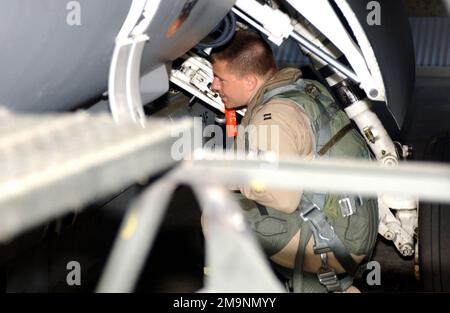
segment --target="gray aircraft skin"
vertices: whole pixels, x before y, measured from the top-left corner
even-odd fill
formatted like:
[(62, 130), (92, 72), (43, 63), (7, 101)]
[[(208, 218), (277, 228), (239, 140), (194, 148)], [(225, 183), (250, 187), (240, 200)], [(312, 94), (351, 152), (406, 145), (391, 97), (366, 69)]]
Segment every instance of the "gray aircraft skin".
[[(31, 0), (2, 0), (0, 15), (0, 37), (2, 41), (0, 64), (0, 104), (17, 112), (41, 112), (69, 110), (97, 98), (107, 91), (109, 68), (116, 38), (129, 12), (132, 0), (81, 0), (77, 1)], [(231, 0), (201, 0), (196, 3), (191, 13), (178, 31), (169, 38), (165, 35), (170, 25), (179, 15), (185, 4), (185, 0), (162, 1), (147, 31), (150, 38), (142, 58), (142, 74), (149, 72), (158, 65), (168, 63), (182, 55), (200, 41), (228, 12), (235, 2)], [(80, 25), (73, 21), (71, 15), (76, 8), (71, 3), (79, 3)]]
[[(0, 104), (17, 112), (41, 112), (70, 110), (96, 99), (107, 91), (109, 68), (116, 38), (126, 18), (132, 2), (131, 0), (79, 0), (79, 25), (71, 21), (71, 14), (75, 7), (71, 5), (71, 1), (35, 0), (4, 0), (0, 13), (0, 37), (2, 41), (2, 48), (0, 60)], [(367, 15), (366, 5), (368, 1), (350, 0), (349, 3), (357, 15), (372, 45), (384, 79), (389, 109), (401, 127), (409, 103), (414, 80), (414, 53), (408, 21), (401, 4), (397, 1), (381, 1), (383, 23), (376, 27), (368, 25), (365, 20)], [(180, 14), (186, 0), (161, 1), (158, 10), (147, 31), (150, 39), (143, 53), (141, 70), (143, 75), (162, 64), (169, 64), (199, 42), (229, 11), (234, 3), (233, 0), (198, 1), (187, 19), (179, 30), (169, 38), (165, 35), (173, 20)]]

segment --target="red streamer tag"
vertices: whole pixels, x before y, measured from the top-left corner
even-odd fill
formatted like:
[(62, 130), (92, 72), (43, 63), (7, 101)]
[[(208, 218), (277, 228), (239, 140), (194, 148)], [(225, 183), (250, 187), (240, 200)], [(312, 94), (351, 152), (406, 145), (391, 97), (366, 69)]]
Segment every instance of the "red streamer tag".
[(233, 110), (227, 110), (226, 108), (225, 112), (226, 120), (226, 127), (227, 137), (235, 137), (237, 134), (237, 128), (236, 111), (232, 109)]

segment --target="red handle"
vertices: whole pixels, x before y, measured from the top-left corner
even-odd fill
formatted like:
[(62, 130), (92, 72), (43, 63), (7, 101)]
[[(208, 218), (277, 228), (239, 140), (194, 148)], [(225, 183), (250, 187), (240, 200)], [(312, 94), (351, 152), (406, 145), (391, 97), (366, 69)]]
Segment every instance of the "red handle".
[(226, 120), (226, 127), (227, 137), (235, 137), (237, 134), (237, 128), (236, 111), (232, 109), (230, 110), (225, 110)]

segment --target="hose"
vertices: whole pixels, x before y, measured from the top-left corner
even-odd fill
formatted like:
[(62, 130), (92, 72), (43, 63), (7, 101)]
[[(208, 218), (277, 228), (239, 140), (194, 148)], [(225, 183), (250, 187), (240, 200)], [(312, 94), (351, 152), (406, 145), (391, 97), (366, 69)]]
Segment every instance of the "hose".
[(228, 43), (232, 38), (235, 32), (236, 24), (236, 17), (234, 13), (230, 12), (216, 27), (211, 33), (213, 33), (219, 29), (223, 23), (223, 28), (222, 32), (219, 37), (210, 43), (200, 43), (194, 48), (197, 50), (202, 50), (208, 48), (217, 48), (222, 46)]

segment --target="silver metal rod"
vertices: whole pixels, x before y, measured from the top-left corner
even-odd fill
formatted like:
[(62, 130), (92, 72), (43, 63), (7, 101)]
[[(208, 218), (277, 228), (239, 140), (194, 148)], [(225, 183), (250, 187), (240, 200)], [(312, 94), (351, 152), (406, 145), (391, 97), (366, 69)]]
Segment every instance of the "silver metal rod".
[[(301, 46), (309, 51), (341, 73), (353, 81), (358, 84), (361, 82), (356, 73), (339, 62), (335, 58), (318, 47), (310, 41), (304, 37), (293, 31), (290, 35), (293, 39), (297, 41)], [(268, 31), (252, 18), (248, 16), (244, 13), (234, 7), (233, 12), (264, 34), (269, 37), (271, 33)]]
[(335, 69), (353, 81), (358, 84), (361, 82), (356, 73), (352, 71), (333, 57), (312, 43), (312, 42), (295, 32), (293, 32), (289, 35), (295, 40), (303, 47), (327, 63)]
[(167, 207), (177, 184), (169, 183), (164, 179), (152, 186), (134, 203), (126, 215), (114, 245), (96, 292), (132, 292), (139, 276), (156, 235)]
[(283, 288), (273, 273), (268, 262), (255, 237), (246, 222), (239, 204), (240, 196), (233, 196), (225, 187), (211, 183), (207, 185), (192, 185), (194, 191), (203, 213), (204, 223), (204, 231), (206, 242), (206, 264), (211, 271), (205, 279), (205, 291), (226, 292), (233, 292), (237, 293), (244, 292), (283, 292)]
[(222, 184), (232, 186), (252, 186), (260, 188), (272, 188), (290, 190), (304, 189), (325, 192), (352, 192), (372, 196), (379, 194), (397, 195), (418, 197), (422, 200), (426, 201), (450, 203), (450, 166), (419, 162), (410, 162), (406, 165), (402, 163), (395, 167), (382, 166), (374, 162), (353, 160), (291, 160), (271, 162), (258, 160), (250, 160), (243, 158), (236, 160), (232, 155), (212, 154), (205, 154), (202, 160), (194, 161), (185, 164), (174, 173), (173, 179), (183, 183), (207, 184), (213, 181)]

